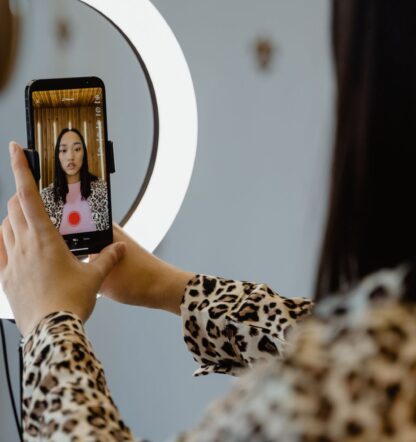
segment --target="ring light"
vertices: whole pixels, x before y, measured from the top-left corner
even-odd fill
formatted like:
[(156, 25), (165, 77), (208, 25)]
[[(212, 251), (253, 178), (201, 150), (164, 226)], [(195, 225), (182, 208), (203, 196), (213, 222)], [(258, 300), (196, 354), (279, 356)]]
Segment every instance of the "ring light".
[[(162, 16), (149, 0), (80, 0), (101, 14), (115, 26), (124, 36), (136, 54), (140, 64), (145, 73), (152, 98), (155, 123), (153, 153), (147, 176), (128, 218), (122, 221), (126, 231), (146, 249), (153, 252), (169, 230), (180, 208), (189, 185), (195, 159), (197, 142), (197, 111), (195, 94), (189, 69), (182, 51), (172, 31)], [(12, 319), (13, 315), (4, 292), (0, 288), (0, 319)]]

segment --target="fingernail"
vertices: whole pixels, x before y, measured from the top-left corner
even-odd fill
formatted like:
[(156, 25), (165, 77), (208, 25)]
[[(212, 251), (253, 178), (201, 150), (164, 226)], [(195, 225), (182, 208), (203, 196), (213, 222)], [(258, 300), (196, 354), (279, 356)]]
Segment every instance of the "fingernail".
[(17, 148), (15, 142), (10, 142), (9, 144), (9, 148), (10, 156), (13, 156), (16, 152)]

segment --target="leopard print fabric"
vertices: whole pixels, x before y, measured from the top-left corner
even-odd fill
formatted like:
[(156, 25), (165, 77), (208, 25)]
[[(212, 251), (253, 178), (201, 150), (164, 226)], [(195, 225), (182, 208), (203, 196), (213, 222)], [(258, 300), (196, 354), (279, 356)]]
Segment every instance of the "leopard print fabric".
[[(99, 178), (97, 180), (91, 182), (91, 193), (87, 200), (91, 209), (93, 221), (98, 231), (108, 230), (110, 226), (108, 205), (107, 182)], [(63, 202), (60, 198), (59, 202), (55, 202), (53, 191), (53, 183), (41, 191), (41, 196), (46, 210), (51, 221), (58, 230), (61, 223), (64, 206)]]
[(239, 375), (241, 371), (251, 366), (258, 361), (283, 357), (287, 346), (289, 332), (297, 322), (310, 314), (313, 304), (310, 300), (303, 298), (286, 298), (279, 295), (266, 285), (202, 275), (196, 275), (187, 285), (181, 308), (184, 339), (196, 362), (201, 366), (193, 375), (206, 375), (213, 372)]
[(416, 442), (416, 305), (415, 301), (416, 273), (403, 267), (392, 271), (383, 271), (367, 278), (348, 295), (331, 298), (318, 305), (313, 316), (305, 320), (294, 336), (286, 358), (281, 361), (276, 360), (258, 365), (241, 378), (229, 395), (212, 405), (199, 427), (183, 435), (180, 440), (188, 442), (228, 441), (251, 442)]
[(73, 442), (96, 441), (130, 441), (134, 440), (130, 430), (124, 423), (110, 395), (101, 364), (94, 355), (90, 344), (86, 338), (82, 323), (75, 315), (65, 312), (58, 312), (45, 317), (22, 343), (24, 364), (22, 418), (25, 441), (69, 441)]
[[(416, 302), (416, 272), (403, 266), (397, 269), (381, 271), (365, 279), (348, 294), (331, 297), (317, 305), (312, 315), (303, 320), (291, 333), (290, 343), (279, 347), (276, 339), (285, 335), (285, 331), (276, 329), (282, 315), (306, 317), (310, 305), (301, 300), (283, 310), (286, 301), (266, 286), (197, 275), (188, 285), (182, 305), (185, 336), (191, 336), (195, 343), (188, 342), (197, 360), (210, 371), (238, 373), (242, 365), (250, 365), (256, 358), (259, 362), (239, 379), (232, 391), (222, 399), (211, 405), (199, 426), (175, 439), (182, 442), (228, 441), (249, 442), (414, 442), (416, 438)], [(74, 314), (59, 312), (45, 318), (24, 341), (23, 415), (25, 440), (88, 441), (133, 440), (132, 434), (122, 421), (108, 391), (101, 366), (94, 356), (81, 323)], [(265, 358), (256, 333), (249, 334), (254, 321), (275, 345), (278, 353), (271, 346)], [(228, 336), (235, 355), (231, 355), (223, 348)], [(230, 356), (232, 369), (224, 369), (224, 354)], [(278, 308), (283, 311), (270, 320), (270, 308)], [(223, 333), (229, 324), (238, 329), (236, 333)], [(203, 335), (214, 345), (213, 350), (205, 343)], [(225, 295), (220, 288), (233, 298), (217, 299)], [(202, 355), (208, 356), (210, 361), (202, 361)], [(238, 344), (242, 340), (248, 341), (247, 346)], [(282, 349), (286, 358), (279, 358)], [(252, 314), (257, 311), (258, 319)]]
[[(23, 411), (25, 441), (45, 440), (98, 441), (128, 441), (135, 439), (123, 422), (107, 388), (102, 367), (95, 357), (85, 334), (81, 321), (72, 313), (58, 312), (43, 319), (23, 343), (24, 370)], [(186, 341), (197, 361), (203, 365), (197, 374), (206, 374), (214, 371), (222, 373), (238, 374), (242, 368), (251, 366), (255, 360), (280, 357), (284, 352), (288, 330), (301, 318), (309, 313), (312, 303), (306, 299), (296, 298), (292, 300), (279, 296), (266, 285), (229, 280), (200, 275), (196, 275), (188, 284), (181, 307)]]

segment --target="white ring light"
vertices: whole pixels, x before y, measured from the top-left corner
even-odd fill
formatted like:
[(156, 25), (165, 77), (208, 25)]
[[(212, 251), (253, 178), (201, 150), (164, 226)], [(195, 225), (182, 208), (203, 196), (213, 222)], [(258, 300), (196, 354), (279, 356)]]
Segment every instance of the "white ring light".
[[(154, 105), (157, 104), (158, 122), (158, 131), (155, 127), (157, 146), (157, 152), (151, 176), (138, 206), (124, 227), (126, 231), (146, 249), (153, 252), (169, 230), (180, 208), (188, 188), (194, 164), (197, 144), (197, 104), (191, 75), (183, 53), (172, 31), (160, 13), (149, 0), (79, 0), (102, 14), (120, 30), (129, 41), (140, 57), (151, 83)], [(0, 319), (13, 319), (13, 315), (4, 292), (0, 288)]]

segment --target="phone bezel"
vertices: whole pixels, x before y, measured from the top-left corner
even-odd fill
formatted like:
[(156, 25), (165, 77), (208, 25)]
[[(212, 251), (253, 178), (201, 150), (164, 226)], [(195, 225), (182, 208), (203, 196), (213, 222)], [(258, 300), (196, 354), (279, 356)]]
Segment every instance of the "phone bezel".
[(104, 83), (99, 77), (92, 76), (88, 77), (58, 78), (33, 80), (26, 86), (25, 93), (26, 115), (28, 146), (29, 149), (36, 150), (34, 143), (35, 138), (34, 111), (32, 99), (32, 93), (38, 91), (43, 91), (73, 89), (92, 88), (98, 87), (102, 88), (102, 118), (104, 129), (104, 140), (105, 144), (104, 157), (106, 168), (107, 196), (109, 215), (109, 229), (102, 231), (89, 232), (67, 235), (62, 235), (72, 253), (78, 256), (83, 256), (94, 253), (97, 253), (109, 244), (113, 243), (112, 217), (111, 190), (110, 175), (108, 165), (108, 150), (109, 146), (108, 137), (106, 98), (106, 91)]

